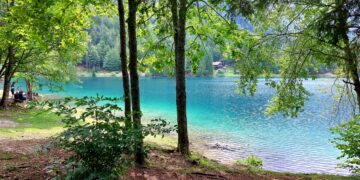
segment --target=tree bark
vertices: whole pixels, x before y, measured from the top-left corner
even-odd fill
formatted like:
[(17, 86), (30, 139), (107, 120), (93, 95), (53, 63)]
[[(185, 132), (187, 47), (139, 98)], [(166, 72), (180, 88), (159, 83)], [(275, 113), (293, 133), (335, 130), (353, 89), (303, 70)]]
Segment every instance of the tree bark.
[(118, 0), (118, 8), (120, 27), (120, 55), (122, 71), (123, 87), (124, 94), (125, 114), (126, 119), (125, 126), (127, 127), (131, 127), (131, 104), (130, 95), (129, 78), (127, 64), (126, 43), (126, 33), (125, 18), (125, 14), (123, 0)]
[[(138, 6), (138, 1), (133, 0), (129, 0), (128, 3), (129, 8), (128, 21), (128, 25), (129, 47), (129, 67), (130, 73), (131, 89), (131, 93), (133, 122), (134, 128), (140, 132), (142, 131), (141, 124), (141, 115), (142, 117), (140, 106), (140, 98), (139, 79), (137, 69), (137, 48), (136, 25), (137, 27), (136, 20), (136, 14)], [(135, 160), (136, 164), (140, 166), (144, 165), (143, 140), (142, 133), (141, 137), (135, 146)]]
[(27, 93), (27, 97), (29, 101), (32, 101), (33, 99), (33, 97), (32, 84), (30, 80), (24, 80), (26, 81)]
[(3, 109), (7, 109), (7, 103), (9, 95), (10, 87), (10, 85), (13, 73), (12, 72), (15, 59), (15, 57), (14, 50), (12, 46), (9, 46), (8, 49), (8, 58), (9, 58), (5, 72), (4, 77), (4, 85), (2, 98), (0, 103), (0, 107)]
[(352, 83), (353, 87), (354, 85), (354, 90), (356, 94), (357, 106), (359, 107), (357, 107), (360, 113), (360, 81), (358, 71), (358, 64), (356, 59), (356, 55), (352, 52), (350, 48), (347, 43), (345, 48), (345, 52), (347, 59), (346, 58), (347, 71), (351, 79)]
[(185, 156), (190, 155), (188, 134), (187, 127), (186, 99), (186, 94), (185, 59), (185, 54), (186, 32), (186, 26), (187, 0), (179, 0), (179, 8), (176, 0), (171, 0), (171, 6), (172, 18), (174, 30), (175, 56), (176, 82), (176, 96), (177, 112), (178, 134), (178, 149), (181, 154)]
[[(345, 68), (352, 82), (353, 83), (350, 84), (354, 86), (354, 90), (356, 94), (356, 99), (359, 112), (360, 114), (360, 82), (358, 72), (358, 66), (357, 57), (356, 55), (351, 48), (351, 45), (349, 39), (348, 33), (349, 31), (348, 26), (348, 22), (349, 12), (347, 12), (345, 8), (339, 8), (339, 11), (337, 12), (339, 17), (338, 16), (339, 23), (337, 28), (342, 39), (344, 44), (344, 51), (346, 59), (346, 66)], [(345, 1), (337, 1), (337, 5), (340, 7), (345, 5)]]

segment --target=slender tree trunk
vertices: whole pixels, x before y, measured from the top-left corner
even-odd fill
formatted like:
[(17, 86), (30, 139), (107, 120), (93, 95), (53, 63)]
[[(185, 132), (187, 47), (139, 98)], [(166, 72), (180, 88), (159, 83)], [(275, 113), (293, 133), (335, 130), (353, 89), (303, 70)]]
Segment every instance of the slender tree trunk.
[[(138, 5), (138, 1), (133, 0), (129, 0), (128, 3), (129, 8), (128, 21), (128, 25), (129, 47), (129, 68), (130, 72), (131, 90), (132, 109), (133, 117), (133, 124), (135, 129), (141, 131), (141, 115), (142, 117), (140, 106), (140, 98), (139, 79), (137, 69), (137, 51), (136, 22), (136, 14)], [(135, 158), (136, 164), (142, 166), (145, 160), (143, 150), (143, 138), (141, 133), (141, 139), (136, 143), (135, 148)]]
[(26, 81), (27, 93), (27, 97), (29, 101), (32, 101), (33, 99), (33, 97), (32, 84), (30, 80), (24, 80)]
[(12, 72), (13, 66), (15, 59), (14, 51), (12, 46), (11, 45), (8, 49), (8, 54), (9, 60), (6, 66), (7, 66), (5, 71), (4, 78), (4, 85), (2, 98), (0, 103), (0, 107), (3, 109), (7, 109), (7, 103), (9, 95), (11, 79), (12, 79)]
[(118, 8), (120, 27), (120, 55), (122, 71), (123, 86), (124, 96), (125, 111), (126, 123), (125, 122), (126, 127), (131, 127), (131, 102), (130, 97), (129, 78), (127, 64), (126, 43), (126, 31), (125, 18), (125, 14), (123, 0), (118, 0)]
[(186, 156), (190, 155), (188, 134), (187, 127), (186, 99), (186, 90), (185, 67), (185, 54), (186, 32), (186, 26), (187, 0), (179, 0), (179, 8), (176, 0), (171, 0), (171, 8), (174, 32), (176, 71), (176, 97), (177, 111), (178, 133), (178, 149), (182, 155)]

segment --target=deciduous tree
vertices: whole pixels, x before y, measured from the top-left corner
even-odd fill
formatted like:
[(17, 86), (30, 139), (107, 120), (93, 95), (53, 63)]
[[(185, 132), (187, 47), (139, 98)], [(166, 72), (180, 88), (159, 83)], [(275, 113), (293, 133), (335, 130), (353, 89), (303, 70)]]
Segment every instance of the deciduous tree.
[[(133, 125), (135, 129), (141, 131), (141, 119), (142, 113), (140, 107), (140, 95), (139, 80), (137, 63), (138, 59), (137, 52), (137, 22), (136, 18), (139, 5), (141, 1), (135, 0), (129, 0), (128, 3), (129, 10), (128, 13), (128, 22), (129, 54), (129, 68), (130, 72), (131, 92), (132, 111)], [(143, 138), (139, 138), (140, 140), (136, 143), (135, 148), (135, 160), (138, 165), (143, 165), (145, 161), (143, 146)]]
[(129, 127), (131, 123), (131, 100), (129, 82), (129, 78), (127, 64), (127, 60), (126, 47), (127, 49), (126, 42), (126, 34), (125, 13), (123, 0), (118, 0), (118, 8), (120, 31), (120, 51), (121, 67), (122, 71), (123, 89), (124, 93), (125, 113), (125, 117), (127, 117), (127, 127)]

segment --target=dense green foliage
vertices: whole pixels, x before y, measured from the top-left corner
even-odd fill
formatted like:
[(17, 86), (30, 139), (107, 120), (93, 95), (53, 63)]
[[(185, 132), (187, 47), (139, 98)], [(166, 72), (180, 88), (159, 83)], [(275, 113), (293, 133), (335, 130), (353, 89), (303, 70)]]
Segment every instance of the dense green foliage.
[(111, 71), (115, 71), (120, 69), (120, 63), (119, 59), (120, 59), (118, 50), (116, 49), (110, 49), (106, 54), (104, 60), (105, 60), (104, 63), (103, 68)]
[[(98, 96), (97, 97), (69, 98), (59, 101), (38, 103), (33, 105), (40, 107), (45, 107), (46, 110), (52, 111), (62, 117), (62, 121), (65, 125), (66, 129), (56, 138), (60, 146), (74, 154), (67, 162), (66, 167), (71, 166), (76, 167), (73, 169), (68, 169), (68, 177), (72, 179), (116, 179), (121, 174), (128, 163), (131, 163), (130, 158), (134, 151), (135, 144), (145, 136), (150, 135), (154, 136), (171, 132), (174, 128), (169, 127), (167, 121), (160, 119), (155, 119), (141, 129), (125, 127), (125, 118), (121, 115), (121, 108), (117, 105), (119, 98), (110, 98)], [(78, 108), (84, 108), (83, 110)]]
[[(122, 70), (115, 62), (115, 52), (119, 53), (119, 23), (117, 17), (107, 16), (96, 16), (93, 20), (90, 28), (87, 30), (90, 36), (91, 41), (89, 42), (87, 51), (80, 65), (85, 67), (89, 70), (94, 71), (102, 70), (117, 71)], [(156, 21), (148, 21), (146, 25), (138, 27), (140, 32), (138, 37), (139, 41), (139, 57), (141, 57), (142, 66), (140, 70), (151, 75), (172, 75), (170, 67), (165, 66), (164, 62), (171, 64), (168, 59), (170, 54), (162, 51), (171, 51), (171, 47), (169, 45), (170, 34), (166, 34), (163, 40), (163, 35), (158, 33)], [(186, 61), (186, 71), (191, 72), (195, 75), (204, 76), (213, 76), (213, 67), (212, 62), (223, 60), (228, 57), (224, 57), (220, 49), (213, 40), (209, 39), (204, 35), (203, 39), (199, 39), (198, 35), (194, 34), (187, 38), (190, 41), (196, 41), (188, 48), (192, 50), (187, 54), (191, 56)], [(233, 66), (232, 60), (227, 63), (228, 66)], [(112, 58), (108, 59), (107, 56), (109, 53)], [(205, 28), (203, 32), (205, 34), (207, 30)], [(120, 61), (119, 56), (117, 60)], [(197, 56), (196, 53), (200, 53)]]
[(360, 119), (360, 115), (357, 115), (354, 119), (348, 122), (344, 123), (340, 125), (336, 128), (332, 129), (333, 133), (336, 133), (339, 137), (336, 138), (332, 141), (336, 146), (342, 153), (342, 154), (339, 158), (339, 159), (344, 158), (346, 158), (345, 162), (341, 164), (340, 163), (340, 167), (349, 169), (352, 173), (356, 174), (360, 174)]
[(263, 164), (262, 159), (257, 156), (253, 155), (249, 155), (245, 160), (238, 160), (237, 159), (236, 164), (249, 166), (249, 167), (254, 169), (255, 170), (263, 169), (262, 168)]
[[(267, 111), (268, 114), (282, 113), (282, 114), (294, 117), (302, 111), (306, 101), (310, 94), (303, 86), (303, 80), (312, 78), (316, 78), (315, 74), (321, 69), (332, 69), (337, 66), (338, 77), (346, 77), (345, 85), (350, 89), (355, 89), (356, 95), (358, 91), (357, 62), (359, 43), (359, 36), (355, 34), (359, 29), (356, 25), (359, 21), (358, 13), (359, 5), (356, 0), (342, 1), (323, 1), (322, 2), (306, 1), (300, 2), (294, 1), (285, 2), (275, 1), (268, 1), (260, 7), (254, 6), (254, 14), (249, 17), (254, 28), (254, 32), (233, 32), (229, 50), (234, 59), (236, 59), (241, 74), (239, 84), (240, 92), (253, 94), (256, 90), (257, 78), (260, 76), (265, 77), (268, 85), (276, 90), (276, 93), (269, 105)], [(281, 80), (279, 81), (273, 79), (274, 72), (272, 67), (277, 67)], [(354, 96), (351, 91), (347, 91), (346, 94), (350, 99), (359, 102), (358, 95)], [(341, 38), (338, 35), (340, 28), (342, 32)], [(337, 32), (335, 36), (333, 32)]]
[(28, 93), (32, 94), (31, 88), (33, 83), (36, 83), (39, 77), (52, 81), (68, 82), (76, 79), (74, 68), (79, 61), (85, 50), (88, 36), (84, 28), (88, 27), (90, 18), (96, 14), (104, 12), (102, 8), (111, 10), (112, 4), (110, 0), (105, 0), (100, 2), (96, 2), (91, 0), (67, 0), (51, 1), (41, 0), (37, 1), (25, 0), (12, 0), (10, 1), (0, 1), (0, 41), (2, 42), (0, 46), (0, 78), (4, 77), (4, 91), (1, 103), (1, 108), (6, 108), (6, 104), (11, 81), (14, 75), (25, 79), (28, 87)]
[[(81, 65), (91, 70), (97, 71), (103, 69), (114, 71), (120, 71), (120, 66), (114, 63), (116, 57), (120, 65), (119, 52), (119, 19), (115, 16), (95, 16), (91, 22), (91, 27), (87, 31), (90, 36), (90, 41), (88, 44), (88, 48), (86, 54), (82, 60)], [(115, 51), (119, 55), (114, 56)]]

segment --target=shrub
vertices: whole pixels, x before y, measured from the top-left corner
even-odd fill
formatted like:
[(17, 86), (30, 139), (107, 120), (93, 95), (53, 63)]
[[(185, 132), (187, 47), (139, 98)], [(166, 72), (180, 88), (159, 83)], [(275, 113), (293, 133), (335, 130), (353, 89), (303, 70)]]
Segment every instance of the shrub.
[(345, 158), (347, 159), (343, 163), (339, 164), (340, 167), (349, 169), (349, 171), (355, 174), (359, 174), (360, 172), (360, 115), (357, 115), (354, 119), (348, 122), (341, 124), (337, 127), (332, 129), (332, 132), (338, 135), (338, 137), (334, 138), (332, 141), (341, 152), (342, 153), (340, 157), (338, 157), (338, 159)]
[(262, 159), (254, 155), (250, 155), (244, 160), (237, 160), (236, 163), (237, 164), (249, 166), (250, 168), (261, 169), (262, 169), (263, 164)]
[[(73, 167), (68, 170), (67, 177), (71, 179), (97, 179), (101, 178), (108, 179), (117, 179), (122, 173), (124, 168), (128, 163), (125, 158), (135, 153), (134, 146), (147, 135), (154, 135), (167, 133), (173, 130), (173, 128), (167, 128), (168, 124), (165, 120), (159, 119), (152, 120), (151, 123), (138, 129), (129, 128), (124, 125), (125, 119), (123, 116), (119, 116), (121, 109), (117, 104), (120, 99), (97, 96), (98, 97), (66, 98), (62, 101), (48, 102), (38, 104), (50, 110), (63, 117), (62, 119), (67, 129), (59, 135), (57, 139), (61, 147), (73, 153), (67, 162), (66, 167)], [(83, 108), (85, 111), (79, 111), (78, 108)]]

